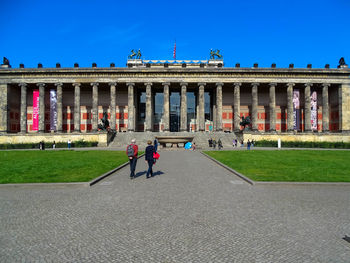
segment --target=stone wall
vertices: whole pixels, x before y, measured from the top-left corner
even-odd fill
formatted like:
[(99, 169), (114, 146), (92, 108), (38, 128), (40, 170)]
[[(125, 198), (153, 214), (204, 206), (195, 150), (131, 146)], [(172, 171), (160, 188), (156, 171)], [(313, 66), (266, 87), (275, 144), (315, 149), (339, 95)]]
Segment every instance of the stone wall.
[(92, 142), (98, 142), (98, 146), (107, 146), (107, 133), (80, 134), (56, 134), (44, 133), (42, 134), (31, 134), (19, 135), (15, 134), (1, 135), (0, 138), (0, 144), (10, 144), (33, 143), (38, 143), (41, 141), (47, 142), (51, 142), (55, 141), (56, 143), (63, 142), (68, 142), (69, 138), (73, 142), (82, 140)]
[(307, 134), (309, 133), (291, 134), (284, 133), (278, 134), (260, 134), (248, 133), (244, 133), (243, 136), (244, 141), (247, 142), (248, 138), (250, 140), (254, 139), (254, 141), (259, 141), (263, 140), (276, 141), (280, 138), (283, 144), (283, 141), (294, 141), (315, 142), (350, 142), (350, 134), (343, 134), (339, 133), (331, 134), (312, 134), (314, 133)]

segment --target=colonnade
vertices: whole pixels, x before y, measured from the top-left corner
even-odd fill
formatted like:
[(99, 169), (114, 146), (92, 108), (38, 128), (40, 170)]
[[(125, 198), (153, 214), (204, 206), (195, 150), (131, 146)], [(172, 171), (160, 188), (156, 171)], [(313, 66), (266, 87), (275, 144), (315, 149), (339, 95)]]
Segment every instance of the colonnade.
[[(214, 127), (215, 131), (223, 131), (223, 126), (222, 115), (223, 111), (222, 100), (222, 90), (224, 85), (232, 87), (234, 120), (234, 131), (240, 130), (240, 90), (243, 82), (231, 83), (208, 83), (201, 82), (197, 83), (198, 91), (197, 131), (205, 131), (204, 92), (206, 86), (215, 87), (215, 100), (214, 104), (215, 108)], [(188, 131), (187, 122), (187, 93), (188, 83), (184, 82), (178, 83), (162, 82), (164, 98), (163, 109), (163, 117), (164, 131), (170, 131), (170, 89), (173, 84), (180, 85), (180, 131)], [(126, 83), (128, 90), (128, 131), (135, 131), (136, 122), (135, 101), (135, 83)], [(258, 92), (260, 83), (256, 82), (251, 82), (251, 111), (252, 131), (258, 131)], [(146, 91), (146, 98), (145, 131), (152, 131), (153, 127), (152, 121), (153, 117), (152, 82), (144, 83)], [(323, 83), (322, 88), (322, 132), (329, 132), (329, 83)], [(270, 132), (276, 131), (276, 90), (277, 82), (269, 83), (269, 112)], [(19, 83), (21, 92), (20, 115), (20, 133), (26, 133), (27, 123), (27, 83)], [(282, 84), (286, 87), (287, 105), (287, 131), (293, 131), (293, 88), (296, 83), (279, 83), (279, 88)], [(98, 131), (98, 93), (99, 85), (104, 83), (91, 82), (92, 92), (92, 132)], [(304, 83), (305, 125), (304, 132), (311, 132), (311, 115), (310, 90), (313, 84), (311, 83)], [(74, 132), (80, 132), (80, 91), (81, 83), (72, 83), (74, 90)], [(110, 90), (110, 112), (112, 117), (110, 119), (110, 127), (116, 128), (116, 95), (117, 81), (108, 83)], [(44, 132), (44, 119), (45, 114), (44, 95), (45, 83), (36, 83), (39, 90), (39, 132)], [(55, 83), (57, 91), (57, 132), (62, 132), (62, 89), (63, 83)]]

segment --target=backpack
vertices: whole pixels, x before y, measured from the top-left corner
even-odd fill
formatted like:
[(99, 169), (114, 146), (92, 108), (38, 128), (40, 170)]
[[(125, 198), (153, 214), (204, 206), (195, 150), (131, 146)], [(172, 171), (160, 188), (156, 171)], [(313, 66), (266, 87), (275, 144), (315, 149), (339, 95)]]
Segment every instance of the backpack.
[(127, 151), (127, 156), (130, 157), (134, 157), (135, 154), (134, 149), (132, 144), (130, 144), (129, 146), (128, 144)]

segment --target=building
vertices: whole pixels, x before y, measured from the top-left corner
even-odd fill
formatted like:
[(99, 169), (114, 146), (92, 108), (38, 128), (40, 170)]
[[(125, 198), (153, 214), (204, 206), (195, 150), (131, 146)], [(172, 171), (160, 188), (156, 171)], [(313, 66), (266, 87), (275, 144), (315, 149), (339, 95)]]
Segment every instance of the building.
[(91, 68), (81, 68), (77, 63), (71, 68), (62, 68), (58, 62), (55, 68), (45, 68), (40, 64), (35, 68), (25, 68), (22, 63), (19, 68), (13, 68), (9, 65), (2, 65), (0, 69), (0, 133), (4, 136), (22, 136), (39, 134), (47, 136), (80, 134), (81, 136), (98, 133), (98, 124), (105, 111), (108, 115), (110, 129), (119, 132), (205, 132), (237, 132), (243, 129), (240, 125), (241, 117), (250, 116), (252, 134), (268, 137), (270, 135), (306, 135), (329, 136), (336, 133), (337, 142), (348, 136), (350, 129), (350, 71), (346, 64), (335, 68), (312, 68), (311, 63), (305, 68), (294, 68), (293, 63), (287, 68), (276, 68), (275, 63), (269, 68), (259, 68), (257, 64), (249, 68), (243, 68), (238, 64), (231, 68), (224, 67), (222, 60), (170, 61), (162, 60), (158, 61), (135, 59), (128, 60), (126, 68), (116, 68), (113, 62), (109, 67), (98, 67), (94, 62)]

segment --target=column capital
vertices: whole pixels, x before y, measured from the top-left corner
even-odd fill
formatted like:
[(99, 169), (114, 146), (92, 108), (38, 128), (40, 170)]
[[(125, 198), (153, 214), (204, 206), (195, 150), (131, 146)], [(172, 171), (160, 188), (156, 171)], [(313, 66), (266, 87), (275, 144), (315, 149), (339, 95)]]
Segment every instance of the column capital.
[(37, 83), (37, 86), (40, 87), (45, 87), (45, 83)]
[(152, 86), (154, 84), (150, 82), (147, 82), (143, 84), (146, 86)]
[(27, 87), (28, 84), (26, 83), (19, 83), (18, 85), (21, 87)]
[(272, 86), (276, 87), (277, 85), (277, 83), (273, 82), (268, 84), (270, 85), (268, 86)]
[(129, 82), (131, 83), (126, 83), (127, 86), (133, 86), (134, 88), (135, 84), (136, 83)]
[(261, 83), (254, 82), (250, 84), (252, 85), (250, 86), (259, 86), (260, 84)]
[(180, 85), (181, 87), (186, 86), (187, 88), (188, 84), (189, 83), (184, 82), (181, 82)]
[(295, 83), (291, 83), (293, 82), (289, 83), (287, 83), (285, 84), (289, 87), (294, 87), (295, 85)]
[(161, 84), (164, 86), (170, 86), (170, 82), (165, 82)]
[(117, 83), (115, 82), (109, 82), (108, 85), (111, 86), (117, 86)]
[(81, 85), (81, 83), (73, 83), (71, 84), (75, 87), (80, 87)]
[(89, 84), (92, 86), (99, 86), (99, 83), (97, 82), (93, 82)]
[(225, 84), (221, 82), (219, 82), (215, 84), (217, 85), (215, 86), (221, 86), (221, 87)]
[(202, 82), (198, 83), (198, 86), (205, 86), (207, 84), (205, 83)]
[(239, 87), (243, 84), (240, 82), (236, 82), (235, 81), (234, 86), (239, 86)]
[(311, 83), (305, 83), (304, 86), (306, 87), (310, 87), (314, 85)]
[(63, 85), (63, 83), (62, 82), (58, 82), (54, 84), (56, 87), (62, 87)]
[(324, 87), (328, 87), (332, 84), (328, 83), (322, 83), (322, 86)]

